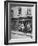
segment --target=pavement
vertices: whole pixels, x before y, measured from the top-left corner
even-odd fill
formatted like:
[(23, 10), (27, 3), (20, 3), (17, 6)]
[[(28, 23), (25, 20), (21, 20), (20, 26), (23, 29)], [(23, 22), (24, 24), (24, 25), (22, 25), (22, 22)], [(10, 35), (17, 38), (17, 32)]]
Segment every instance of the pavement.
[(32, 41), (32, 37), (31, 39), (32, 34), (20, 32), (18, 31), (11, 31), (11, 40), (10, 38), (9, 43), (21, 42), (28, 42)]

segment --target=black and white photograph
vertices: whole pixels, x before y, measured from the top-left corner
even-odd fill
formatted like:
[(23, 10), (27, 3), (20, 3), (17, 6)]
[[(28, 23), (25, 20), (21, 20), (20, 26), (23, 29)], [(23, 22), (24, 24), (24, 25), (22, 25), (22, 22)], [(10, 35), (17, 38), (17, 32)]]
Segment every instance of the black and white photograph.
[(4, 37), (4, 43), (7, 44), (12, 44), (10, 43), (14, 44), (15, 42), (15, 44), (22, 43), (37, 43), (37, 23), (36, 25), (37, 22), (37, 18), (36, 20), (37, 16), (37, 2), (30, 2), (16, 1), (5, 1), (4, 4), (4, 10), (5, 8), (4, 12), (5, 16), (4, 14), (5, 20), (5, 29), (4, 34), (5, 32)]

